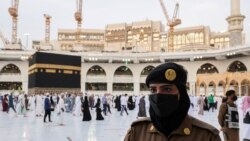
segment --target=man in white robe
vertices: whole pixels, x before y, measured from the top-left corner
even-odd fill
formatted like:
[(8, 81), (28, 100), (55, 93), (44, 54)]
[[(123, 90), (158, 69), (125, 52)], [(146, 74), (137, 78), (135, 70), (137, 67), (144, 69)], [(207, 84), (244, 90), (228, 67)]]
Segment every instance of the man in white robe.
[(18, 97), (17, 112), (19, 115), (24, 115), (24, 117), (26, 117), (26, 113), (25, 102), (24, 94), (22, 92)]
[(16, 106), (16, 110), (18, 115), (22, 114), (22, 104), (23, 94), (19, 94), (18, 97), (17, 103)]
[(36, 106), (35, 110), (36, 116), (42, 116), (43, 110), (43, 99), (41, 94), (37, 94), (39, 95), (36, 95)]
[(61, 126), (65, 125), (64, 124), (64, 113), (66, 109), (65, 110), (64, 96), (62, 93), (59, 97), (59, 101), (57, 105), (57, 110), (58, 114), (57, 112), (58, 118), (58, 124)]
[(79, 93), (76, 97), (75, 102), (75, 109), (73, 113), (74, 116), (80, 116), (81, 114), (81, 101)]
[(36, 96), (33, 95), (29, 96), (29, 102), (30, 108), (29, 106), (30, 111), (34, 111), (35, 109), (35, 97)]
[(198, 108), (198, 114), (200, 115), (204, 115), (204, 107), (205, 103), (203, 98), (202, 95), (200, 95), (197, 100)]

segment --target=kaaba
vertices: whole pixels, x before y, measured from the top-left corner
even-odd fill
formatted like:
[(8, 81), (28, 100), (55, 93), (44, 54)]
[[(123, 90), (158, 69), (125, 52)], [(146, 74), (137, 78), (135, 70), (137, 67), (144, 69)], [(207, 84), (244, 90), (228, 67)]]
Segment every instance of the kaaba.
[(62, 54), (56, 54), (44, 52), (35, 52), (37, 53), (33, 54), (29, 61), (29, 73), (28, 84), (29, 92), (30, 94), (45, 93), (47, 92), (52, 93), (70, 92), (71, 93), (80, 92), (80, 82), (81, 76), (80, 78), (81, 70), (81, 57), (79, 56), (64, 55)]

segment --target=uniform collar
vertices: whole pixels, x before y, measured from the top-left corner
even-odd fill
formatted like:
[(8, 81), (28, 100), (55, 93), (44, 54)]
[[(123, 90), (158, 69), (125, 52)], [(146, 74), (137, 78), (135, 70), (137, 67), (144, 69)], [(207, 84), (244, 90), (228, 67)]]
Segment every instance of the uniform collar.
[[(187, 115), (181, 125), (170, 134), (171, 135), (177, 134), (180, 135), (185, 135), (187, 136), (191, 134), (192, 128), (192, 121), (191, 117)], [(150, 123), (150, 125), (148, 127), (148, 132), (153, 133), (159, 133), (161, 132), (157, 130), (153, 124), (154, 123)]]

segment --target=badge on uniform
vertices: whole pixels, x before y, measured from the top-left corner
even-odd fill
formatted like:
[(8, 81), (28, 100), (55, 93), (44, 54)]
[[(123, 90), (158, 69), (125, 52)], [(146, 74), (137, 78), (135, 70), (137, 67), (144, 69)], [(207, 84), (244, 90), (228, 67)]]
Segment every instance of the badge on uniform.
[(175, 70), (171, 69), (167, 69), (165, 72), (165, 77), (168, 81), (172, 81), (176, 79), (176, 74)]
[(190, 135), (190, 129), (189, 128), (185, 128), (184, 131), (185, 136), (186, 135)]

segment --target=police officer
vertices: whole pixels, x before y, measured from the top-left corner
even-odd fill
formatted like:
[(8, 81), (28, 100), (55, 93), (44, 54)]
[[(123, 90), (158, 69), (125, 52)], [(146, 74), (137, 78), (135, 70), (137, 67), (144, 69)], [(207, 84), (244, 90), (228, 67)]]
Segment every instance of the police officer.
[(175, 63), (166, 63), (158, 66), (150, 72), (146, 79), (146, 85), (149, 87), (152, 94), (149, 95), (150, 108), (149, 109), (150, 118), (144, 118), (136, 121), (132, 123), (131, 127), (125, 137), (125, 141), (186, 141), (221, 141), (218, 130), (212, 126), (197, 119), (188, 115), (188, 111), (190, 106), (190, 100), (186, 88), (187, 76), (187, 72), (182, 66)]
[(221, 131), (223, 131), (223, 136), (225, 141), (239, 141), (239, 117), (238, 113), (237, 106), (234, 102), (238, 99), (237, 98), (236, 94), (234, 90), (230, 90), (226, 92), (226, 100), (225, 102), (221, 104), (219, 111), (218, 117), (218, 121), (221, 127)]

